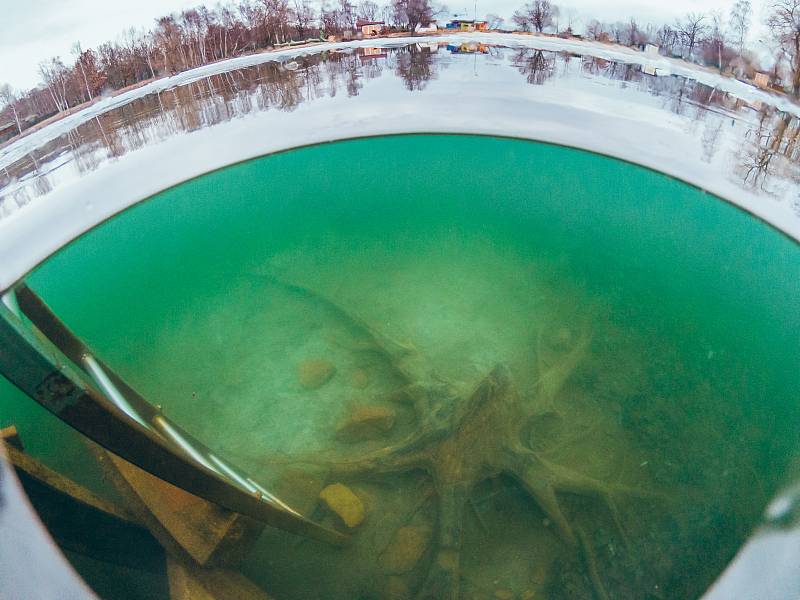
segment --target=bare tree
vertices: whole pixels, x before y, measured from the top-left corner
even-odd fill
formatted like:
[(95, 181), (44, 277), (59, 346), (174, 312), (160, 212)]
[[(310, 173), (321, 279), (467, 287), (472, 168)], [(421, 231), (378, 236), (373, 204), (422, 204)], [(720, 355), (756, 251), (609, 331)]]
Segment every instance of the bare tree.
[(288, 26), (291, 12), (288, 4), (288, 0), (261, 0), (263, 7), (264, 28), (266, 36), (266, 41), (268, 45), (272, 45), (285, 42), (288, 38)]
[(610, 30), (611, 36), (614, 42), (618, 44), (626, 44), (628, 27), (627, 23), (620, 22), (616, 22), (610, 26)]
[(530, 32), (532, 30), (533, 26), (532, 22), (530, 18), (530, 14), (527, 6), (520, 9), (516, 10), (512, 18), (514, 25), (521, 30), (526, 32)]
[(436, 11), (429, 0), (393, 0), (392, 5), (395, 22), (413, 31), (419, 23), (427, 24), (432, 21)]
[(341, 32), (339, 14), (337, 9), (331, 8), (324, 2), (322, 5), (320, 12), (320, 29), (326, 36)]
[(63, 111), (69, 108), (66, 89), (68, 74), (68, 70), (58, 56), (47, 61), (42, 61), (39, 65), (39, 71), (43, 81), (47, 87), (57, 111)]
[(91, 91), (89, 85), (85, 69), (81, 59), (82, 59), (83, 51), (80, 42), (75, 42), (72, 47), (72, 53), (76, 58), (76, 62), (82, 75), (83, 80), (89, 101), (93, 99)]
[[(192, 66), (200, 66), (206, 62), (205, 47), (205, 37), (206, 33), (202, 17), (197, 9), (192, 9), (181, 12), (180, 16), (180, 21), (183, 31), (188, 39), (187, 50)], [(132, 53), (136, 42), (136, 32), (133, 27), (126, 32), (128, 36), (127, 45)]]
[[(242, 28), (232, 5), (221, 7), (220, 14), (220, 25), (222, 36), (222, 53), (223, 57), (235, 55), (242, 40), (241, 31)], [(155, 40), (153, 31), (149, 35)], [(157, 48), (157, 43), (153, 45)]]
[(495, 30), (502, 29), (504, 25), (505, 21), (502, 17), (494, 13), (490, 13), (486, 15), (485, 19), (487, 23), (490, 30)]
[[(151, 78), (155, 79), (156, 73), (153, 62), (153, 56), (156, 50), (153, 36), (148, 33), (143, 33), (137, 36), (137, 41), (134, 51), (142, 56), (147, 65)], [(218, 50), (219, 56), (223, 56), (221, 47)]]
[(643, 41), (644, 35), (635, 19), (631, 17), (625, 28), (625, 44), (631, 46), (637, 46)]
[(354, 28), (356, 21), (356, 13), (355, 6), (348, 0), (339, 0), (339, 7), (338, 11), (340, 16), (340, 25), (343, 30), (351, 30)]
[(712, 62), (707, 59), (713, 56), (712, 60), (716, 62), (721, 74), (723, 70), (723, 50), (726, 45), (726, 33), (722, 15), (719, 11), (711, 14), (712, 23), (708, 30), (708, 36), (706, 40), (707, 52), (705, 58), (707, 63)]
[(737, 0), (732, 7), (729, 18), (729, 24), (734, 43), (740, 56), (743, 54), (745, 42), (750, 28), (752, 17), (752, 6), (750, 0)]
[(378, 20), (378, 16), (381, 10), (377, 3), (376, 3), (371, 0), (362, 0), (356, 7), (356, 15), (358, 20), (364, 22), (373, 22)]
[(778, 0), (772, 4), (767, 22), (768, 27), (773, 38), (779, 45), (789, 65), (791, 76), (792, 94), (800, 99), (800, 0)]
[(605, 26), (596, 19), (592, 19), (586, 26), (586, 35), (589, 39), (594, 40), (598, 40), (602, 37), (605, 32)]
[(310, 0), (295, 0), (294, 3), (293, 13), (296, 30), (300, 39), (304, 39), (312, 27), (312, 25), (316, 19), (314, 7), (310, 4)]
[(558, 7), (550, 3), (549, 0), (534, 0), (515, 12), (513, 19), (515, 24), (525, 31), (534, 30), (541, 33), (544, 29), (552, 25), (559, 12)]
[(13, 89), (9, 84), (5, 83), (5, 84), (0, 85), (0, 102), (10, 108), (14, 117), (19, 134), (22, 130), (18, 114), (15, 106), (18, 99)]
[(155, 43), (162, 55), (164, 69), (168, 74), (177, 70), (177, 56), (177, 41), (175, 38), (175, 21), (170, 17), (162, 17), (157, 20), (153, 35)]
[(690, 13), (676, 23), (676, 29), (681, 40), (686, 50), (686, 54), (687, 58), (691, 59), (695, 49), (708, 33), (709, 29), (706, 23), (707, 15), (700, 13)]
[(679, 39), (679, 35), (678, 31), (669, 25), (664, 25), (656, 32), (656, 39), (660, 48), (662, 48), (666, 54), (670, 55), (674, 54), (676, 45), (678, 45)]

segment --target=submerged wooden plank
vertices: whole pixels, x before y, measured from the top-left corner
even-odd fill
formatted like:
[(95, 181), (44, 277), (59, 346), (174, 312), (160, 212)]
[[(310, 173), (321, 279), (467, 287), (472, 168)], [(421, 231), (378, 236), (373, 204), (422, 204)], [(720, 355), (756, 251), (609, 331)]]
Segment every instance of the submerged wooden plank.
[(56, 542), (66, 550), (98, 560), (140, 570), (155, 572), (161, 570), (164, 558), (163, 550), (156, 540), (143, 526), (139, 524), (130, 512), (102, 498), (6, 442), (5, 450), (32, 505)]
[(0, 429), (0, 439), (9, 445), (19, 450), (25, 450), (17, 429), (15, 425), (11, 425)]
[(127, 505), (171, 555), (180, 556), (184, 553), (202, 566), (235, 566), (242, 562), (263, 530), (263, 524), (248, 517), (229, 511), (162, 480), (117, 456), (98, 449), (100, 459), (112, 481), (125, 499)]
[(271, 600), (267, 594), (246, 577), (237, 571), (219, 568), (205, 569), (194, 564), (169, 557), (167, 561), (167, 570), (171, 600)]

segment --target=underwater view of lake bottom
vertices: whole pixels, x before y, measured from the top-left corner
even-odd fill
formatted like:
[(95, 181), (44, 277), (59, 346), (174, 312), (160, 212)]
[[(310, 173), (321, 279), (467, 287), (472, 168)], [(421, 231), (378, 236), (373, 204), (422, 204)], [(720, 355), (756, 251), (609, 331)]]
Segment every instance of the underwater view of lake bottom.
[[(800, 342), (800, 250), (795, 243), (720, 199), (649, 170), (577, 150), (531, 142), (474, 136), (418, 135), (364, 139), (310, 147), (234, 165), (170, 189), (105, 223), (48, 260), (29, 279), (30, 284), (97, 353), (165, 413), (304, 514), (353, 536), (346, 548), (333, 548), (267, 528), (246, 563), (243, 572), (277, 599), (421, 599), (696, 598), (712, 583), (755, 527), (767, 502), (792, 470), (797, 443)], [(4, 386), (2, 407), (12, 417), (28, 400)]]

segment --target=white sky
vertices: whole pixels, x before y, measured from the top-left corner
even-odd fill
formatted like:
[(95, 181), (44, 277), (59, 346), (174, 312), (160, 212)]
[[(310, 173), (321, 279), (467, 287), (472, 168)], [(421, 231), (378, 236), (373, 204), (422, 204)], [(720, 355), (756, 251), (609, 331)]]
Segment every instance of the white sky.
[[(130, 27), (150, 27), (157, 16), (198, 5), (198, 0), (25, 0), (18, 2), (11, 0), (0, 0), (0, 83), (7, 82), (16, 88), (30, 88), (39, 82), (37, 66), (39, 62), (54, 56), (61, 56), (67, 64), (70, 60), (70, 48), (75, 41), (80, 41), (84, 48), (94, 47), (107, 40), (117, 39), (122, 31)], [(677, 17), (687, 12), (721, 10), (726, 15), (733, 0), (597, 0), (555, 0), (562, 9), (569, 7), (575, 9), (581, 17), (580, 30), (585, 21), (593, 17), (603, 21), (625, 20), (634, 15), (640, 22), (672, 22)], [(490, 12), (508, 18), (526, 0), (478, 0), (478, 14), (481, 18)], [(452, 13), (473, 13), (475, 0), (444, 0)], [(757, 25), (763, 20), (764, 0), (751, 0), (754, 7), (754, 30), (751, 36), (755, 42), (762, 33)]]

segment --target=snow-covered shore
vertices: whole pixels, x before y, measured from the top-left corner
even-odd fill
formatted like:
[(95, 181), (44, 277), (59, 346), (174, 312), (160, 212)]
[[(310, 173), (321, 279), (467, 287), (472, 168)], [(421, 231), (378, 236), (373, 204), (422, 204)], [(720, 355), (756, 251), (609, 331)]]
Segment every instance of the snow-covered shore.
[(209, 76), (268, 62), (281, 62), (326, 51), (352, 49), (362, 47), (399, 47), (414, 43), (462, 43), (477, 42), (513, 48), (527, 48), (551, 51), (562, 51), (591, 56), (622, 63), (654, 67), (660, 74), (674, 74), (714, 87), (751, 103), (761, 102), (773, 105), (786, 112), (800, 116), (800, 106), (789, 99), (683, 61), (660, 56), (652, 56), (630, 48), (577, 39), (564, 39), (548, 36), (495, 33), (465, 33), (412, 37), (399, 37), (324, 43), (243, 56), (212, 63), (171, 76), (162, 78), (114, 96), (108, 96), (19, 139), (0, 150), (0, 167), (9, 166), (26, 154), (101, 114), (129, 103), (148, 94), (160, 92), (201, 80)]

